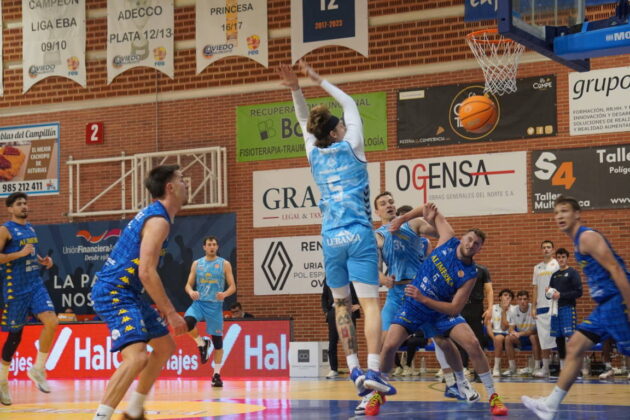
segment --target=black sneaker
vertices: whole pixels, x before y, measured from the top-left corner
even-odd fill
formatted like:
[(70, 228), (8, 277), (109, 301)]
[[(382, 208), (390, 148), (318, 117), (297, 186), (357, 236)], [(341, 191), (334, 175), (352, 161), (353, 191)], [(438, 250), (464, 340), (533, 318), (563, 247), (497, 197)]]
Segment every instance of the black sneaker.
[(202, 346), (198, 346), (199, 351), (200, 355), (200, 360), (201, 364), (203, 364), (207, 363), (208, 359), (208, 352), (210, 344), (210, 342), (207, 337), (203, 337), (204, 341), (205, 344)]
[(212, 387), (223, 387), (223, 383), (221, 379), (220, 374), (216, 373), (215, 373), (212, 378)]

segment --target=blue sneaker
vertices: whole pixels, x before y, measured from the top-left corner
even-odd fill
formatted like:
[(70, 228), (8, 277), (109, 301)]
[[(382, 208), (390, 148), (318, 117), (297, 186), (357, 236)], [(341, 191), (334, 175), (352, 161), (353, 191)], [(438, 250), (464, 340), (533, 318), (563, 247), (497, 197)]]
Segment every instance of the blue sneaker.
[(364, 383), (366, 377), (363, 371), (359, 368), (355, 367), (351, 372), (350, 377), (358, 391), (358, 395), (362, 397), (365, 396), (372, 391), (369, 389), (365, 388)]
[(387, 381), (381, 373), (373, 370), (368, 370), (365, 376), (364, 386), (370, 390), (375, 390), (380, 392), (386, 395), (395, 395), (397, 392), (395, 388), (390, 384)]
[(466, 400), (466, 397), (462, 396), (458, 389), (457, 385), (453, 384), (445, 389), (444, 396), (447, 398), (453, 398), (459, 400)]

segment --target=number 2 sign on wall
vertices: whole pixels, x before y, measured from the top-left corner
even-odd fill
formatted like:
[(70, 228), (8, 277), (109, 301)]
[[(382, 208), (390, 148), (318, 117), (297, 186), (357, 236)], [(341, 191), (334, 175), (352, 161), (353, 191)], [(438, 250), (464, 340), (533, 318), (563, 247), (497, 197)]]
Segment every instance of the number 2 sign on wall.
[(91, 144), (102, 144), (104, 140), (104, 122), (93, 122), (86, 125), (86, 144), (90, 145)]

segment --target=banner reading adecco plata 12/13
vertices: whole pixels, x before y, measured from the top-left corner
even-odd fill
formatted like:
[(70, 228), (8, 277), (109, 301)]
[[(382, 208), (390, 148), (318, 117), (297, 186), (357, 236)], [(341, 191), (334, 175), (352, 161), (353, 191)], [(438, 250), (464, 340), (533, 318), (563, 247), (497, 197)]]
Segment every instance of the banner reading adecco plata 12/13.
[[(304, 142), (301, 130), (296, 118), (292, 101), (259, 105), (241, 106), (237, 107), (237, 161), (241, 162), (305, 156)], [(366, 151), (385, 150), (387, 146), (387, 120), (386, 97), (385, 91), (372, 93), (351, 95), (357, 103), (363, 123)], [(331, 97), (308, 99), (307, 103), (310, 107), (321, 104), (327, 105), (334, 115), (341, 117), (342, 110), (339, 104)]]
[(586, 148), (537, 151), (532, 151), (532, 162), (533, 168), (532, 207), (534, 212), (549, 212), (553, 210), (553, 204), (556, 197), (561, 194), (572, 196), (578, 200), (582, 209), (609, 209), (630, 208), (630, 148), (630, 144)]

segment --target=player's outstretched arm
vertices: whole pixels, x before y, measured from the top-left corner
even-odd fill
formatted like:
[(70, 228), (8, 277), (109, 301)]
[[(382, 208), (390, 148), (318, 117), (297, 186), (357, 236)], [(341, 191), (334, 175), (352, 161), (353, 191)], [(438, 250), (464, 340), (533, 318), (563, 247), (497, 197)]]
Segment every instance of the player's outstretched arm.
[(281, 85), (291, 89), (292, 96), (296, 117), (302, 131), (306, 149), (307, 156), (309, 156), (311, 151), (315, 146), (315, 137), (307, 131), (307, 123), (309, 115), (309, 110), (303, 93), (300, 87), (297, 76), (290, 66), (285, 64), (281, 64), (276, 71), (281, 81)]
[(471, 292), (477, 279), (475, 278), (469, 280), (460, 288), (456, 292), (451, 302), (438, 301), (425, 296), (413, 285), (408, 285), (405, 289), (405, 294), (434, 310), (451, 316), (456, 316), (460, 314), (463, 308), (468, 301)]

